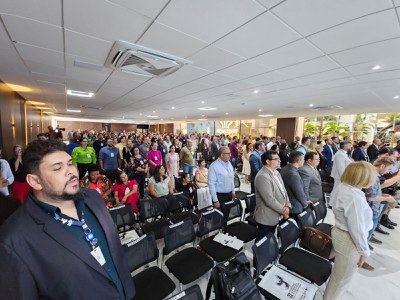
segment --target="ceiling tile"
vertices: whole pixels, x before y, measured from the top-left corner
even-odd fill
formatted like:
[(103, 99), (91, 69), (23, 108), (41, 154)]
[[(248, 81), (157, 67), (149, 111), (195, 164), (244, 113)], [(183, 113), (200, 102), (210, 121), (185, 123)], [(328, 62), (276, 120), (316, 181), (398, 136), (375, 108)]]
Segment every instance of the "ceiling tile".
[[(95, 37), (112, 42), (119, 40), (124, 40), (130, 42), (135, 42), (150, 24), (152, 21), (151, 19), (133, 11), (107, 1), (89, 0), (84, 1), (76, 0), (69, 0), (64, 2), (64, 24), (65, 28), (74, 31), (87, 35)], [(102, 22), (93, 22), (94, 17)]]
[(356, 79), (352, 78), (341, 78), (343, 79), (339, 79), (325, 82), (321, 83), (314, 84), (310, 85), (314, 88), (319, 89), (326, 89), (334, 87), (338, 87), (348, 85), (353, 85), (359, 83)]
[(286, 75), (276, 71), (272, 71), (267, 73), (251, 77), (246, 80), (257, 85), (264, 85), (273, 83), (285, 80), (289, 78), (290, 77)]
[(383, 59), (385, 58), (398, 57), (399, 53), (400, 45), (400, 38), (384, 41), (362, 46), (352, 49), (343, 51), (330, 55), (333, 59), (343, 66), (348, 66)]
[(341, 67), (331, 59), (327, 57), (322, 57), (308, 61), (291, 66), (280, 69), (280, 72), (286, 74), (292, 78), (311, 74), (325, 71)]
[(27, 18), (41, 22), (50, 24), (61, 27), (61, 0), (33, 0), (25, 1), (5, 0), (0, 1), (0, 14), (8, 14), (22, 17)]
[(17, 17), (9, 15), (2, 15), (2, 19), (13, 41), (21, 42), (27, 44), (50, 49), (57, 51), (63, 51), (63, 38), (62, 31), (61, 27), (51, 25), (28, 19), (24, 18)]
[(319, 57), (325, 54), (319, 50), (305, 39), (299, 40), (266, 53), (256, 57), (253, 60), (268, 67), (272, 69), (277, 69), (288, 66), (305, 61)]
[(155, 77), (150, 80), (152, 80), (154, 84), (167, 87), (170, 88), (184, 84), (184, 83), (192, 81), (196, 79), (207, 75), (210, 74), (210, 71), (195, 67), (191, 65), (186, 65), (174, 73), (166, 77), (161, 78), (159, 77)]
[(258, 2), (267, 8), (270, 9), (275, 6), (277, 6), (277, 5), (282, 3), (287, 0), (257, 0), (257, 2)]
[(195, 82), (213, 86), (218, 86), (223, 85), (229, 83), (233, 81), (237, 81), (238, 80), (234, 78), (229, 76), (225, 76), (221, 74), (217, 73), (212, 73), (214, 74), (211, 74), (196, 80)]
[(335, 69), (320, 73), (301, 77), (296, 78), (297, 80), (306, 84), (313, 84), (321, 82), (329, 81), (344, 78), (352, 76), (345, 70), (341, 68), (339, 69)]
[[(15, 46), (22, 58), (26, 61), (30, 61), (44, 64), (61, 68), (64, 68), (64, 56), (62, 52), (55, 51), (48, 49), (41, 48), (21, 43), (17, 43)], [(35, 71), (34, 69), (30, 71)]]
[(326, 53), (332, 53), (366, 44), (397, 37), (400, 37), (400, 29), (396, 14), (394, 10), (389, 10), (363, 17), (323, 31), (309, 37), (307, 38)]
[[(388, 58), (386, 57), (365, 63), (358, 64), (349, 66), (346, 66), (345, 69), (353, 75), (357, 75), (368, 74), (383, 72), (390, 70), (400, 69), (400, 53), (399, 51), (397, 57)], [(374, 65), (379, 65), (383, 68), (378, 71), (371, 70)]]
[[(300, 35), (299, 35), (284, 24), (271, 14), (267, 12), (246, 24), (218, 41), (214, 44), (231, 52), (236, 53), (244, 57), (249, 58), (289, 43), (300, 38)], [(262, 28), (265, 30), (260, 30)]]
[(43, 92), (43, 93), (58, 94), (64, 94), (65, 96), (65, 86), (63, 83), (59, 83), (46, 81), (37, 80), (37, 82), (41, 88)]
[(108, 0), (111, 2), (118, 4), (135, 11), (148, 17), (153, 19), (160, 13), (163, 8), (169, 1), (170, 0), (154, 0), (150, 1), (146, 0)]
[(218, 39), (265, 11), (265, 8), (254, 1), (228, 0), (221, 0), (217, 1), (209, 0), (197, 1), (177, 0), (171, 2), (156, 20), (162, 23), (194, 37), (210, 43)]
[(242, 79), (257, 75), (271, 71), (272, 70), (267, 67), (259, 64), (251, 60), (247, 60), (245, 61), (237, 64), (217, 72), (220, 74), (233, 77), (238, 79)]
[(392, 3), (391, 0), (382, 0), (378, 1), (374, 0), (351, 0), (353, 1), (344, 0), (328, 1), (330, 0), (313, 1), (311, 6), (309, 0), (297, 0), (295, 1), (287, 1), (276, 7), (272, 10), (274, 14), (278, 15), (281, 19), (295, 29), (296, 31), (305, 36), (328, 28), (353, 19), (392, 7)]
[(239, 63), (245, 59), (241, 57), (229, 52), (214, 46), (208, 46), (208, 47), (193, 55), (188, 58), (193, 62), (194, 66), (202, 68), (208, 70), (212, 71), (216, 71), (230, 66)]
[(138, 44), (171, 54), (176, 56), (185, 58), (195, 53), (201, 49), (207, 46), (208, 44), (202, 41), (185, 34), (174, 29), (161, 24), (156, 22), (154, 22), (144, 35), (138, 42)]
[(381, 72), (377, 73), (364, 75), (356, 76), (354, 77), (361, 82), (371, 82), (383, 80), (396, 79), (400, 78), (400, 70), (393, 70), (391, 71)]
[(89, 59), (92, 63), (96, 62), (99, 64), (103, 65), (113, 45), (111, 42), (95, 38), (96, 37), (89, 36), (68, 30), (65, 30), (65, 49), (66, 53), (82, 57)]

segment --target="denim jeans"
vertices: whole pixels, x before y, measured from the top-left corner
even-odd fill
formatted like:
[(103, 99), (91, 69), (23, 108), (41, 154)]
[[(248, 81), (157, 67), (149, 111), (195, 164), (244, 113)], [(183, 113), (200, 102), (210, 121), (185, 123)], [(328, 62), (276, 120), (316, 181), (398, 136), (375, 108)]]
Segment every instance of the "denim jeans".
[(183, 172), (184, 172), (188, 173), (191, 179), (193, 178), (193, 173), (194, 167), (192, 166), (188, 166), (190, 165), (183, 164)]
[(382, 212), (385, 205), (384, 206), (384, 202), (381, 202), (380, 206), (379, 211), (374, 211), (373, 209), (373, 226), (371, 230), (369, 231), (368, 240), (369, 241), (372, 236), (373, 233), (378, 225), (381, 215)]

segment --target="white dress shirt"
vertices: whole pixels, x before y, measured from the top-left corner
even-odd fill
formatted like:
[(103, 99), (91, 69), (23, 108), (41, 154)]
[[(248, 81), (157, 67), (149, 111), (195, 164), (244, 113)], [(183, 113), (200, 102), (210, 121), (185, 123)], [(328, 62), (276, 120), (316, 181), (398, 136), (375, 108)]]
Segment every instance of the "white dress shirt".
[(351, 162), (350, 158), (348, 156), (347, 152), (341, 149), (339, 150), (338, 150), (334, 156), (333, 163), (334, 161), (333, 166), (331, 174), (331, 178), (332, 176), (336, 182), (340, 182), (340, 179), (345, 169)]
[(340, 229), (349, 232), (358, 252), (364, 256), (370, 256), (370, 250), (368, 244), (368, 234), (373, 226), (373, 220), (372, 211), (367, 202), (364, 192), (360, 189), (349, 185), (345, 183), (341, 183), (332, 190), (330, 201), (335, 218), (335, 226)]
[[(8, 185), (11, 185), (14, 181), (14, 176), (12, 172), (9, 164), (6, 160), (2, 159), (0, 159), (0, 168), (1, 174), (0, 178), (8, 180)], [(10, 195), (9, 194), (8, 186), (3, 186), (5, 187), (0, 187), (0, 193), (4, 194), (6, 196)]]

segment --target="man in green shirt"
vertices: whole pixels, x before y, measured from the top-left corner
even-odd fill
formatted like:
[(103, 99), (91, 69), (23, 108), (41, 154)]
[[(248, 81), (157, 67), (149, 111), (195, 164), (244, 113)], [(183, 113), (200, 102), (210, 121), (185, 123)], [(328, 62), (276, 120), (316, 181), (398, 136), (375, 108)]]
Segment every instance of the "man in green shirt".
[(185, 147), (182, 148), (179, 154), (179, 156), (183, 164), (183, 171), (189, 174), (191, 179), (192, 179), (193, 175), (194, 163), (194, 152), (192, 149), (192, 141), (189, 139), (188, 139)]

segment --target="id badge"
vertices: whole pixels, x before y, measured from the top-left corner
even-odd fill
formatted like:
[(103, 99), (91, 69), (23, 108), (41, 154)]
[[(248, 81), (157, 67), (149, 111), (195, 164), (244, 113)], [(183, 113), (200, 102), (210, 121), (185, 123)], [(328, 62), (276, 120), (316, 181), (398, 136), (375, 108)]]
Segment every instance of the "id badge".
[(110, 157), (113, 158), (114, 157), (114, 153), (110, 153)]
[(193, 188), (191, 186), (189, 189), (190, 194), (191, 193), (193, 192)]
[(154, 157), (154, 160), (157, 161), (158, 159), (158, 157)]
[(97, 247), (90, 252), (92, 256), (96, 259), (101, 266), (103, 266), (106, 262), (106, 261), (100, 247)]
[(87, 158), (90, 159), (91, 157), (91, 155), (89, 154), (87, 154)]

